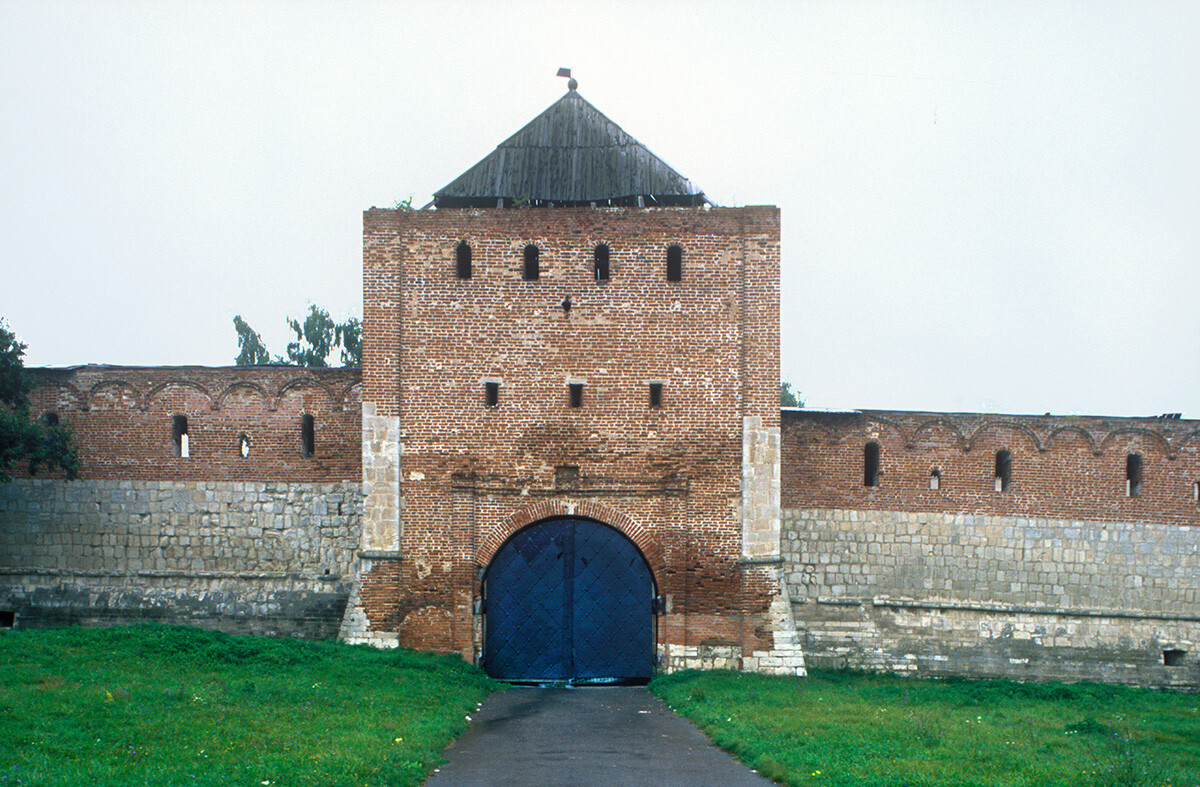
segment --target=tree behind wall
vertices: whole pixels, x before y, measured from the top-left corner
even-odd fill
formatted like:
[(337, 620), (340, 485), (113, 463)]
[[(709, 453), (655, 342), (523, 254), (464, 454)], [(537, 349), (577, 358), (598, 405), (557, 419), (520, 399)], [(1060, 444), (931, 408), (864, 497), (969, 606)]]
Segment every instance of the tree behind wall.
[(51, 470), (62, 470), (70, 480), (78, 477), (79, 465), (77, 450), (71, 443), (71, 431), (64, 426), (45, 424), (31, 419), (29, 393), (33, 386), (33, 381), (23, 366), (24, 346), (0, 319), (0, 482), (11, 481), (11, 472), (18, 464), (26, 463), (29, 474), (36, 474), (43, 465)]
[(238, 314), (233, 319), (238, 339), (239, 353), (234, 361), (238, 365), (261, 365), (271, 363), (287, 363), (307, 367), (325, 367), (330, 366), (328, 356), (335, 347), (340, 350), (341, 365), (347, 367), (361, 366), (361, 323), (356, 317), (348, 317), (345, 322), (335, 323), (327, 311), (311, 304), (303, 320), (288, 318), (287, 323), (295, 335), (295, 340), (287, 345), (287, 357), (277, 356), (273, 361), (260, 335)]

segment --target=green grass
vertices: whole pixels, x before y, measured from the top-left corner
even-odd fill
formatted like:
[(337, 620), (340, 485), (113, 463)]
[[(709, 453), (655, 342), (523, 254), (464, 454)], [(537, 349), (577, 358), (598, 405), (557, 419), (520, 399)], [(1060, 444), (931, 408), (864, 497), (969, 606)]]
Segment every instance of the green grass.
[(105, 629), (10, 630), (0, 635), (0, 785), (417, 785), (441, 762), (440, 751), (469, 725), (466, 717), (499, 685), (459, 658), (334, 643), (233, 636), (191, 628), (136, 626)]
[(815, 671), (806, 678), (784, 678), (732, 672), (683, 672), (656, 678), (649, 687), (678, 712), (694, 721), (717, 743), (766, 776), (783, 784), (855, 787), (910, 787), (940, 785), (992, 787), (1046, 787), (1050, 785), (1110, 787), (1144, 785), (1182, 787), (1200, 784), (1200, 698), (1196, 696), (1094, 684), (1027, 684), (1004, 681), (930, 680)]

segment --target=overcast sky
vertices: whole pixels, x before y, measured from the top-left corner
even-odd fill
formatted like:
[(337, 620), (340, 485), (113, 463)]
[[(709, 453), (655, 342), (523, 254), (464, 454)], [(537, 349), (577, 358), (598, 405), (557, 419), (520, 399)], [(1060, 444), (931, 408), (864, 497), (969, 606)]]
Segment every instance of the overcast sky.
[(361, 314), (361, 210), (411, 196), (420, 205), (565, 92), (557, 67), (572, 66), (582, 95), (722, 205), (776, 204), (783, 214), (782, 373), (813, 407), (1132, 415), (1200, 412), (1200, 2), (1049, 2), (813, 3), (791, 2), (302, 3), (74, 2), (3, 0), (0, 10), (0, 313), (28, 346), (27, 364), (229, 364), (237, 352), (232, 316), (241, 313), (279, 354), (287, 340), (285, 320), (315, 301), (338, 317)]

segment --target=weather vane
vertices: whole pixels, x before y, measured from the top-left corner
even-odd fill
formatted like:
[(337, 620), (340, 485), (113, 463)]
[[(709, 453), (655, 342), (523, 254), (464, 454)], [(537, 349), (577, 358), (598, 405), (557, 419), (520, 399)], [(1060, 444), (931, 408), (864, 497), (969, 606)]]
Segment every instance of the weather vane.
[(568, 89), (574, 91), (578, 86), (578, 81), (571, 77), (571, 68), (559, 67), (557, 74), (558, 77), (564, 77), (568, 78)]

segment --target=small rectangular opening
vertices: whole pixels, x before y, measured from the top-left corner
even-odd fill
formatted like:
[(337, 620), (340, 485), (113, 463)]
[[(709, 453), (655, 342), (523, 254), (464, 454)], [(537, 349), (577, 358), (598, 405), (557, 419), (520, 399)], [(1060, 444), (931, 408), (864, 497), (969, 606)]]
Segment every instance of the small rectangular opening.
[(573, 408), (578, 408), (583, 406), (583, 393), (584, 383), (568, 383), (569, 395), (569, 406)]
[(653, 408), (658, 408), (662, 407), (663, 399), (663, 382), (651, 382), (649, 385), (649, 406)]
[(485, 391), (485, 407), (494, 407), (498, 405), (499, 390), (500, 386), (499, 382), (489, 381), (484, 383)]
[(930, 489), (939, 491), (942, 477), (941, 469), (935, 468), (930, 472)]
[(880, 446), (878, 442), (871, 441), (866, 444), (864, 448), (864, 461), (863, 470), (864, 486), (871, 487), (877, 487), (879, 484), (880, 470)]
[(1139, 496), (1142, 484), (1143, 466), (1143, 460), (1140, 454), (1132, 453), (1127, 455), (1126, 472), (1126, 491), (1128, 497)]
[(1011, 452), (1007, 450), (1002, 450), (997, 452), (995, 456), (994, 487), (996, 492), (1004, 492), (1008, 491), (1011, 481), (1012, 459)]
[(668, 248), (667, 255), (667, 281), (672, 282), (680, 282), (682, 279), (682, 259), (683, 251), (681, 247), (677, 245), (673, 245)]
[(539, 279), (540, 275), (539, 249), (536, 245), (530, 244), (525, 247), (524, 252), (523, 277), (525, 281), (535, 281)]
[(174, 415), (172, 418), (172, 430), (173, 442), (176, 456), (187, 458), (190, 456), (190, 452), (187, 417), (183, 415)]
[(557, 489), (577, 489), (579, 486), (579, 470), (578, 466), (568, 466), (564, 465), (555, 467), (555, 484)]
[(16, 615), (15, 611), (0, 610), (0, 628), (11, 628), (15, 627), (15, 623)]
[(1163, 649), (1162, 654), (1163, 662), (1164, 666), (1184, 666), (1187, 655), (1187, 651), (1178, 649)]
[(301, 420), (301, 443), (302, 455), (307, 458), (313, 457), (315, 453), (315, 420), (313, 416), (309, 414), (304, 414)]
[(594, 274), (596, 280), (602, 282), (608, 280), (610, 274), (609, 247), (604, 244), (596, 245), (594, 252)]

